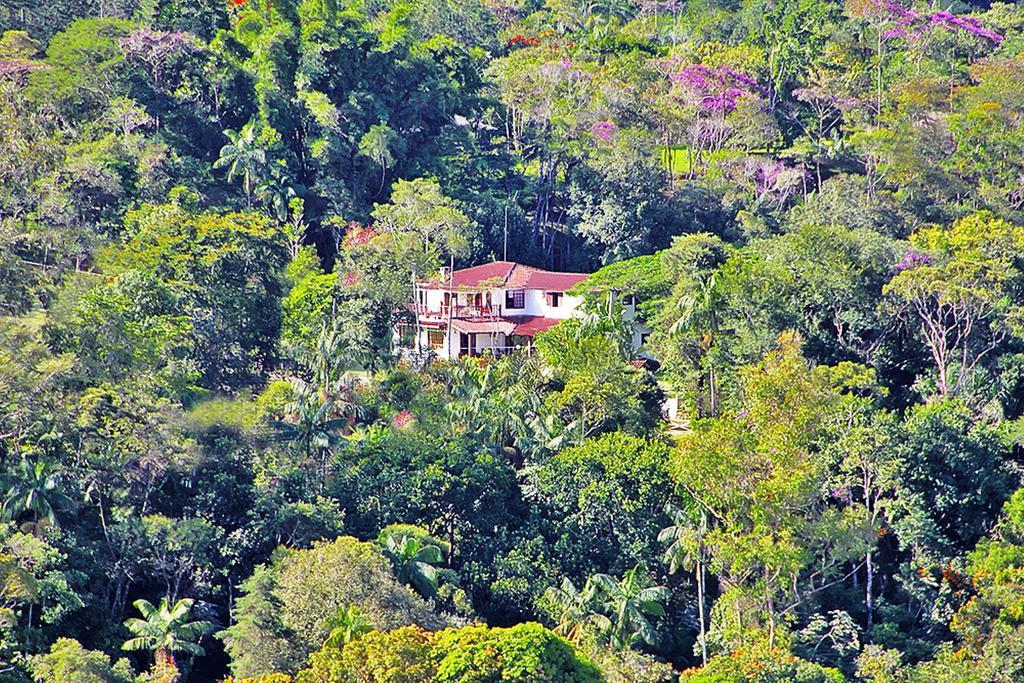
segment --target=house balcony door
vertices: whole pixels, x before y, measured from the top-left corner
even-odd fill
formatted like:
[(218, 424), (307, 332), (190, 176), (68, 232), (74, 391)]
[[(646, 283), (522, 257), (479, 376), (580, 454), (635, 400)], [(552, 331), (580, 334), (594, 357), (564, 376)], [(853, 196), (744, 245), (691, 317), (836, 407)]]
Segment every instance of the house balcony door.
[(476, 349), (476, 333), (460, 333), (460, 356), (475, 355)]

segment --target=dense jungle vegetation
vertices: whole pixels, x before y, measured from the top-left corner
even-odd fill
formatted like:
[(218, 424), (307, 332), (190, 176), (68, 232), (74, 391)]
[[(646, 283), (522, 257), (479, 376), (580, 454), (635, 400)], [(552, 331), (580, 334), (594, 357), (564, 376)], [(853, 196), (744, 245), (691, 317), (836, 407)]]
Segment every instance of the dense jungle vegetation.
[[(45, 683), (574, 681), (1011, 683), (1024, 677), (1024, 7), (1002, 2), (825, 0), (0, 0), (0, 681)], [(589, 313), (541, 333), (532, 352), (421, 365), (404, 359), (392, 340), (417, 276), (494, 259), (593, 274), (577, 288)], [(638, 363), (617, 303), (634, 296), (655, 362)], [(667, 399), (679, 400), (674, 420), (661, 416)]]

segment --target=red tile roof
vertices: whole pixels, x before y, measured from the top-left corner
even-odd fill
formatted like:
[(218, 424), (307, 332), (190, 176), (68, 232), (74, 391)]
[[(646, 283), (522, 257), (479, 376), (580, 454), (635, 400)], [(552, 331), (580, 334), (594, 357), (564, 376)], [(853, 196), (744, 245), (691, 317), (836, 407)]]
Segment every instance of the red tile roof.
[[(568, 273), (549, 271), (506, 261), (493, 262), (454, 271), (451, 281), (455, 289), (468, 288), (506, 288), (539, 289), (547, 291), (565, 291), (586, 278), (587, 274), (577, 273)], [(438, 278), (422, 281), (421, 286), (447, 289), (449, 282)]]
[(508, 319), (482, 320), (456, 318), (452, 320), (452, 328), (460, 332), (469, 333), (491, 333), (498, 332), (509, 334), (513, 332), (515, 324)]
[(576, 284), (587, 278), (587, 274), (571, 273), (563, 273), (539, 270), (532, 270), (529, 274), (523, 287), (529, 289), (542, 289), (548, 291), (558, 291), (563, 292), (571, 288)]
[(560, 322), (560, 319), (551, 318), (540, 316), (525, 316), (514, 319), (518, 322), (512, 334), (523, 336), (531, 337), (552, 327)]
[(454, 330), (466, 333), (493, 333), (497, 332), (522, 336), (531, 337), (550, 328), (559, 323), (561, 319), (551, 318), (540, 316), (509, 316), (488, 320), (477, 320), (456, 318), (452, 320), (452, 326)]

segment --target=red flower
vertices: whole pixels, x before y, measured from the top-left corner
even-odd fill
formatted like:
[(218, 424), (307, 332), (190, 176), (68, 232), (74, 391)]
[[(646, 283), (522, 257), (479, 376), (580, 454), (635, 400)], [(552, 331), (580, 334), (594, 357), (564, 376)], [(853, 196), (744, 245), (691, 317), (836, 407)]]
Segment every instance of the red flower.
[(392, 419), (392, 426), (397, 429), (401, 429), (410, 425), (415, 419), (414, 415), (408, 410), (402, 410), (394, 415)]
[(380, 234), (378, 231), (370, 227), (364, 227), (357, 223), (351, 222), (347, 227), (342, 246), (347, 249), (363, 246), (368, 243)]

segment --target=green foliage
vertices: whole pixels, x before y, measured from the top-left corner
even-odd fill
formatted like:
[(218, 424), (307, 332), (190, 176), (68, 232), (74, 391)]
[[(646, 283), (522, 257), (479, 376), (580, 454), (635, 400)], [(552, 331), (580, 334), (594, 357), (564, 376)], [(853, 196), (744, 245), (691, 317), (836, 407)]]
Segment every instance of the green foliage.
[(638, 319), (642, 322), (652, 320), (663, 305), (672, 283), (666, 275), (662, 266), (663, 252), (649, 255), (639, 256), (609, 264), (591, 274), (587, 279), (573, 287), (568, 293), (575, 295), (581, 294), (585, 297), (587, 306), (592, 310), (602, 310), (607, 308), (609, 294), (613, 293), (617, 296), (632, 296), (635, 302)]
[(294, 672), (309, 653), (319, 647), (330, 636), (331, 620), (341, 608), (356, 609), (375, 630), (388, 630), (412, 623), (435, 628), (444, 625), (444, 619), (434, 614), (422, 600), (395, 579), (389, 563), (372, 544), (362, 543), (351, 537), (340, 537), (333, 541), (316, 543), (308, 550), (293, 550), (281, 555), (271, 569), (260, 569), (246, 585), (247, 595), (244, 603), (239, 603), (236, 624), (223, 633), (229, 650), (241, 656), (234, 675), (246, 676), (277, 671)]
[(299, 673), (296, 679), (297, 683), (312, 683), (320, 681), (357, 681), (361, 683), (382, 683), (399, 680), (415, 683), (431, 681), (436, 670), (436, 659), (432, 656), (431, 645), (433, 634), (414, 625), (383, 632), (375, 631), (347, 643), (343, 648), (325, 647), (310, 655), (310, 666)]
[[(800, 339), (790, 334), (780, 339), (780, 349), (769, 354), (762, 363), (743, 370), (744, 401), (740, 409), (696, 425), (694, 431), (684, 437), (670, 471), (691, 498), (709, 511), (712, 524), (704, 539), (710, 555), (710, 567), (726, 587), (718, 605), (732, 604), (744, 613), (743, 620), (762, 620), (770, 643), (794, 610), (868, 542), (859, 535), (852, 517), (828, 505), (823, 485), (828, 472), (817, 454), (826, 426), (840, 416), (834, 410), (840, 388), (823, 368), (811, 369), (800, 353)], [(713, 618), (713, 625), (728, 642), (749, 636), (749, 627), (738, 632)], [(726, 619), (730, 614), (723, 610), (717, 617)]]
[[(531, 472), (531, 485), (538, 500), (547, 506), (551, 519), (558, 520), (561, 531), (557, 544), (573, 574), (589, 575), (604, 567), (618, 574), (638, 563), (655, 564), (659, 555), (655, 539), (662, 525), (662, 507), (665, 493), (672, 486), (667, 471), (671, 450), (666, 444), (614, 432), (561, 451)], [(591, 541), (599, 535), (604, 539), (599, 545)]]
[(956, 401), (947, 401), (914, 408), (908, 415), (905, 433), (896, 449), (900, 465), (900, 482), (906, 493), (900, 506), (907, 515), (897, 520), (897, 530), (904, 542), (918, 549), (922, 554), (936, 558), (950, 557), (969, 550), (996, 519), (1003, 503), (1013, 490), (1013, 479), (1006, 469), (1007, 447), (1004, 436), (998, 428), (972, 422), (964, 405)]
[(281, 614), (282, 608), (280, 600), (274, 592), (280, 570), (279, 562), (271, 566), (261, 565), (239, 586), (241, 594), (236, 603), (236, 615), (233, 624), (216, 635), (225, 642), (225, 648), (231, 659), (231, 670), (236, 678), (245, 679), (275, 672), (299, 670), (304, 652), (301, 644), (292, 632), (283, 623)]
[(924, 228), (911, 236), (911, 244), (921, 250), (904, 257), (908, 262), (886, 287), (885, 292), (907, 307), (907, 314), (920, 321), (922, 336), (933, 357), (937, 374), (936, 389), (943, 396), (959, 394), (969, 385), (983, 360), (1009, 335), (1018, 333), (1023, 310), (1013, 290), (1022, 274), (1018, 267), (1017, 255), (1024, 240), (1024, 229), (987, 213), (977, 213), (959, 220), (950, 228)]
[(724, 655), (713, 658), (707, 666), (697, 670), (685, 671), (680, 680), (689, 683), (771, 683), (787, 681), (797, 681), (811, 683), (842, 683), (847, 680), (840, 671), (832, 668), (826, 668), (793, 656), (784, 650), (763, 648), (740, 650), (728, 655)]
[[(444, 0), (350, 3), (327, 0), (9, 0), (0, 7), (0, 355), (0, 679), (125, 680), (133, 676), (117, 658), (126, 620), (158, 658), (139, 681), (222, 678), (224, 659), (200, 640), (204, 618), (231, 619), (220, 635), (235, 676), (316, 681), (561, 680), (662, 681), (700, 660), (684, 681), (1009, 681), (1021, 678), (1019, 451), (1024, 387), (1021, 347), (1024, 9), (1007, 3), (886, 4), (867, 0), (700, 2), (495, 2)], [(533, 348), (502, 357), (433, 363), (404, 349), (414, 280), (498, 258), (592, 275), (576, 287), (584, 312), (539, 335)], [(489, 624), (429, 632), (473, 618)], [(549, 617), (557, 635), (532, 623)]]
[(298, 673), (297, 682), (348, 680), (372, 683), (401, 680), (428, 683), (489, 681), (493, 680), (581, 682), (602, 680), (599, 672), (585, 657), (577, 653), (570, 644), (538, 624), (526, 623), (506, 629), (478, 625), (447, 629), (433, 634), (413, 625), (384, 632), (372, 632), (348, 643), (341, 649), (326, 647), (313, 654), (310, 659), (311, 667)]
[(438, 683), (495, 680), (540, 680), (584, 682), (601, 680), (600, 673), (586, 658), (576, 653), (570, 644), (538, 624), (526, 623), (506, 629), (492, 629), (482, 626), (473, 626), (443, 631), (436, 636), (432, 649), (440, 655), (435, 679)]
[(349, 643), (374, 630), (369, 622), (355, 606), (339, 607), (335, 615), (329, 619), (326, 625), (328, 629), (328, 636), (325, 642), (325, 646), (334, 646), (340, 648)]
[(237, 387), (252, 381), (269, 367), (280, 328), (279, 298), (281, 285), (278, 273), (283, 264), (283, 247), (280, 233), (265, 219), (255, 214), (196, 214), (175, 205), (146, 206), (127, 217), (131, 239), (122, 248), (105, 254), (111, 271), (146, 270), (167, 281), (178, 300), (177, 307), (191, 323), (193, 349), (192, 356), (199, 369), (204, 386), (213, 389)]
[(444, 559), (441, 548), (437, 543), (425, 542), (413, 536), (403, 534), (397, 536), (390, 532), (382, 540), (382, 552), (391, 562), (398, 580), (414, 587), (421, 596), (429, 599), (437, 594), (438, 578), (436, 566), (442, 563)]
[(79, 681), (83, 683), (130, 683), (133, 679), (133, 674), (126, 660), (120, 660), (112, 665), (109, 656), (102, 652), (84, 649), (78, 641), (66, 638), (59, 638), (53, 643), (48, 653), (34, 656), (30, 665), (34, 680), (40, 683), (63, 683), (67, 681)]
[(62, 507), (70, 508), (71, 502), (69, 497), (60, 492), (61, 482), (61, 473), (56, 471), (53, 463), (44, 461), (33, 461), (23, 456), (14, 473), (3, 476), (4, 496), (0, 514), (4, 520), (26, 520), (37, 527), (53, 525), (59, 525), (58, 509)]

